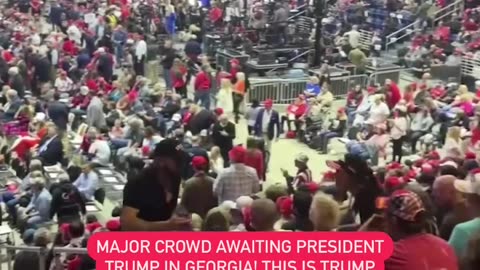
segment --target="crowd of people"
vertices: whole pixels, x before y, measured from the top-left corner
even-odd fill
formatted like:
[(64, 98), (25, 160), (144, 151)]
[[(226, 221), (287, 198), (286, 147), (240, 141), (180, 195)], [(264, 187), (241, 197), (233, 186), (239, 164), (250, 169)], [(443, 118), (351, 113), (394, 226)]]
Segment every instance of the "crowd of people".
[[(479, 268), (480, 214), (480, 155), (477, 150), (480, 137), (478, 94), (461, 85), (436, 85), (428, 74), (402, 91), (395, 81), (387, 80), (383, 86), (356, 87), (349, 92), (345, 106), (336, 109), (328, 78), (312, 77), (304, 92), (283, 113), (276, 110), (272, 100), (250, 100), (251, 105), (245, 108), (245, 96), (249, 88), (248, 74), (238, 59), (231, 60), (229, 70), (214, 70), (208, 58), (202, 55), (201, 27), (192, 27), (198, 18), (196, 10), (185, 3), (154, 5), (147, 2), (96, 3), (52, 3), (48, 17), (42, 16), (42, 3), (33, 0), (27, 6), (23, 1), (5, 10), (0, 26), (0, 68), (2, 140), (0, 149), (2, 166), (10, 167), (22, 181), (6, 181), (2, 197), (4, 213), (9, 225), (21, 233), (24, 246), (85, 248), (90, 235), (97, 232), (121, 231), (385, 231), (395, 240), (394, 253), (385, 263), (385, 269), (454, 269), (471, 270)], [(342, 138), (348, 152), (343, 159), (327, 162), (328, 170), (320, 179), (312, 174), (310, 157), (302, 152), (295, 155), (295, 173), (282, 169), (283, 179), (269, 179), (268, 173), (273, 142), (285, 136), (298, 138), (323, 154), (327, 154), (333, 138)], [(101, 168), (109, 168), (127, 178), (121, 205), (116, 207), (105, 224), (89, 213), (86, 206), (106, 200), (100, 172)], [(165, 84), (150, 82), (145, 68), (151, 41), (146, 36), (153, 31), (169, 34), (158, 55)], [(86, 254), (56, 254), (52, 251), (45, 261), (45, 269), (95, 269), (95, 262)], [(14, 269), (39, 269), (38, 254), (25, 251), (15, 255)], [(212, 4), (208, 18), (216, 27), (239, 19), (234, 11), (228, 20), (217, 2)], [(274, 10), (278, 32), (284, 33), (283, 17), (287, 6), (277, 4)], [(352, 51), (358, 50), (358, 28), (354, 26), (348, 35)], [(178, 49), (176, 31), (187, 31), (189, 36), (184, 49)], [(236, 137), (244, 121), (249, 137), (243, 143)], [(55, 178), (49, 177), (49, 169), (53, 166), (63, 170)], [(58, 225), (59, 230), (54, 238), (48, 228)], [(210, 7), (209, 1), (202, 1), (203, 7)]]

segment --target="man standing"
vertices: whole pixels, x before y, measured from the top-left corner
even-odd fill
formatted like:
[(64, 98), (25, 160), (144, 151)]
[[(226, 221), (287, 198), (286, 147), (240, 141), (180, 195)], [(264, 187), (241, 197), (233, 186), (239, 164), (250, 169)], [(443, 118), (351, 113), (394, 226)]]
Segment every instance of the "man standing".
[(114, 44), (114, 47), (116, 59), (118, 65), (121, 65), (123, 57), (124, 57), (123, 52), (124, 54), (124, 45), (125, 45), (128, 38), (128, 34), (125, 31), (121, 25), (118, 25), (112, 35), (112, 40)]
[(163, 69), (163, 76), (166, 84), (166, 88), (168, 89), (172, 89), (171, 70), (174, 60), (176, 56), (176, 53), (173, 47), (172, 41), (170, 40), (166, 40), (164, 45), (163, 54), (162, 52), (161, 62)]
[(348, 42), (352, 49), (354, 48), (358, 48), (360, 44), (359, 45), (361, 35), (359, 31), (358, 32), (358, 27), (357, 25), (353, 25), (351, 30), (348, 32), (346, 32), (344, 36), (345, 36), (348, 38)]
[(217, 206), (218, 201), (213, 192), (214, 179), (205, 174), (208, 167), (208, 160), (201, 156), (197, 156), (192, 159), (191, 164), (195, 172), (194, 176), (186, 181), (183, 191), (181, 203), (188, 211), (190, 213), (195, 213), (204, 218), (209, 210)]
[(138, 34), (140, 35), (136, 35), (136, 41), (134, 59), (134, 66), (135, 74), (138, 76), (144, 76), (144, 69), (147, 50), (147, 45), (142, 35)]
[(103, 103), (101, 99), (102, 95), (100, 93), (96, 93), (93, 97), (89, 104), (87, 108), (87, 123), (90, 127), (94, 127), (98, 129), (102, 129), (101, 128), (106, 126), (106, 122), (105, 117), (103, 110)]
[(68, 117), (69, 110), (68, 106), (64, 103), (60, 101), (60, 94), (58, 93), (54, 93), (53, 98), (53, 102), (50, 103), (47, 110), (48, 116), (53, 122), (60, 130), (65, 130), (67, 129)]
[(273, 22), (275, 33), (278, 38), (276, 42), (283, 44), (287, 43), (287, 23), (289, 14), (288, 13), (284, 6), (280, 3), (276, 3), (275, 8)]
[(273, 102), (270, 98), (264, 101), (264, 108), (258, 112), (257, 117), (255, 124), (254, 131), (255, 129), (255, 135), (264, 139), (266, 148), (267, 151), (271, 152), (271, 143), (274, 138), (278, 139), (281, 133), (281, 129), (279, 113), (273, 109)]
[(212, 137), (214, 145), (218, 146), (220, 149), (222, 157), (224, 161), (224, 167), (229, 167), (229, 158), (228, 153), (233, 147), (233, 141), (236, 136), (235, 123), (230, 122), (227, 115), (224, 114), (219, 117), (219, 121), (213, 126)]
[(255, 169), (247, 166), (244, 163), (246, 153), (246, 149), (242, 146), (235, 146), (229, 153), (231, 165), (220, 172), (215, 181), (213, 188), (215, 194), (217, 195), (219, 204), (227, 200), (236, 201), (241, 196), (248, 196), (256, 193), (260, 191), (259, 180)]
[(211, 89), (213, 84), (212, 83), (213, 79), (210, 73), (210, 66), (208, 65), (202, 65), (202, 69), (200, 73), (198, 73), (195, 79), (194, 86), (195, 91), (194, 102), (197, 103), (200, 101), (201, 105), (207, 110), (211, 109), (210, 108), (210, 101), (211, 97), (210, 95)]

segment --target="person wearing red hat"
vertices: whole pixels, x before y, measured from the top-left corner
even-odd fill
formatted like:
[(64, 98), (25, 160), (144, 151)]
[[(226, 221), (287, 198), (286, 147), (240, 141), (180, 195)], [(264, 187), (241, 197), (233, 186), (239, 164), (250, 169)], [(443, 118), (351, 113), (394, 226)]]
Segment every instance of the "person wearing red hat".
[(237, 73), (241, 71), (240, 61), (238, 59), (234, 58), (230, 60), (230, 70), (229, 75), (230, 73), (229, 79), (231, 80), (232, 84), (235, 84), (237, 80), (236, 75)]
[(198, 215), (204, 219), (209, 210), (217, 206), (218, 200), (213, 191), (213, 185), (215, 180), (206, 174), (205, 170), (208, 168), (208, 160), (201, 156), (197, 156), (192, 159), (191, 165), (194, 171), (194, 176), (186, 181), (184, 187), (181, 200), (181, 205), (183, 205), (189, 213), (194, 213)]
[(273, 109), (273, 102), (270, 98), (264, 101), (264, 107), (258, 111), (257, 116), (254, 127), (254, 134), (259, 137), (263, 138), (265, 142), (265, 150), (271, 153), (271, 144), (274, 138), (278, 139), (281, 133), (281, 129), (280, 118), (279, 113)]
[(229, 200), (234, 201), (241, 196), (248, 196), (256, 193), (260, 191), (259, 179), (256, 170), (244, 164), (246, 153), (246, 149), (242, 146), (239, 145), (234, 147), (229, 153), (229, 158), (231, 163), (230, 167), (226, 168), (219, 173), (215, 181), (213, 190), (218, 197), (219, 204)]

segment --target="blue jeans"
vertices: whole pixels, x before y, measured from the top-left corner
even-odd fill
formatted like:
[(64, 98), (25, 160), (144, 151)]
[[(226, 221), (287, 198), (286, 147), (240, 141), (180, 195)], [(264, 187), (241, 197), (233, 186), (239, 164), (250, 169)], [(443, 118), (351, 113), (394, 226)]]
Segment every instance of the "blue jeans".
[(129, 140), (125, 139), (113, 139), (109, 142), (111, 142), (112, 148), (117, 149), (123, 148), (128, 146)]
[(321, 148), (317, 150), (319, 150), (323, 152), (327, 152), (328, 143), (330, 139), (337, 137), (341, 137), (340, 136), (337, 132), (327, 131), (323, 131), (325, 132), (321, 132), (318, 136), (320, 136)]
[(32, 228), (36, 228), (38, 224), (39, 225), (46, 222), (47, 220), (44, 219), (40, 216), (38, 214), (27, 219), (26, 224), (26, 229)]
[(117, 64), (119, 64), (120, 65), (124, 55), (123, 46), (124, 45), (113, 45), (115, 46), (114, 48)]
[(163, 68), (163, 76), (165, 81), (166, 87), (166, 88), (171, 90), (172, 89), (171, 74), (170, 69)]
[(194, 102), (197, 103), (200, 101), (201, 107), (202, 105), (205, 109), (210, 110), (210, 102), (211, 98), (210, 93), (209, 91), (196, 91), (195, 94), (194, 98)]
[(16, 205), (18, 204), (19, 200), (16, 198), (10, 200), (5, 202), (6, 204), (7, 210), (10, 216), (11, 221), (14, 223), (16, 223), (17, 219), (17, 212)]

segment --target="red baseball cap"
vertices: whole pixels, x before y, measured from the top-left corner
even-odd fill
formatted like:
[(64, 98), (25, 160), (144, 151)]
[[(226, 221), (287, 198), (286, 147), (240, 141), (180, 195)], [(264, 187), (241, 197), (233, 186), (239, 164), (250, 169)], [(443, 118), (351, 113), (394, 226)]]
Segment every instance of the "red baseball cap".
[(229, 152), (229, 156), (231, 161), (233, 162), (240, 163), (244, 163), (246, 153), (246, 149), (243, 146), (239, 145), (234, 147)]
[(208, 163), (207, 159), (205, 157), (201, 156), (194, 156), (191, 163), (193, 168), (198, 169), (203, 169)]

